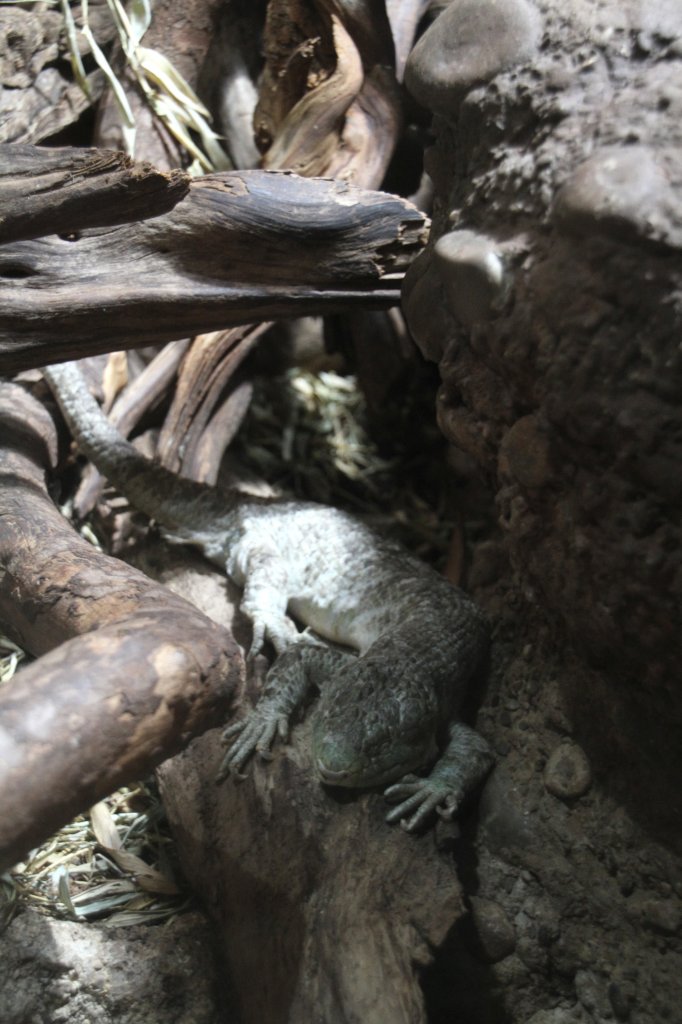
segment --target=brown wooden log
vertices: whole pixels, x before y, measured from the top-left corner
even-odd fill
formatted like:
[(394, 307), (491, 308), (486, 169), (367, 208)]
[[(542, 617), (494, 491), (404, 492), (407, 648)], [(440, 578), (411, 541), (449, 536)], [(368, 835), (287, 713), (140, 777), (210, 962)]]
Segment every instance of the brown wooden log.
[(295, 728), (292, 745), (277, 750), (272, 763), (255, 763), (243, 784), (229, 780), (222, 786), (209, 785), (224, 752), (214, 731), (159, 770), (164, 804), (177, 837), (183, 866), (212, 918), (242, 1023), (321, 1021), (325, 1024), (426, 1024), (426, 1013), (418, 975), (464, 910), (454, 861), (438, 849), (432, 833), (417, 838), (385, 823), (386, 804), (381, 794), (325, 790), (316, 779), (306, 723)]
[[(152, 20), (143, 40), (143, 47), (159, 51), (196, 91), (198, 75), (215, 32), (216, 19), (227, 0), (185, 0), (179, 5), (176, 0), (154, 0)], [(134, 152), (136, 158), (150, 161), (163, 170), (181, 166), (186, 153), (165, 124), (152, 110), (121, 54), (117, 43), (111, 56), (118, 72), (119, 82), (127, 97), (136, 125)], [(95, 139), (96, 144), (116, 149), (125, 148), (120, 112), (111, 88), (107, 89), (99, 105)]]
[(0, 374), (106, 351), (161, 343), (206, 331), (265, 319), (336, 311), (350, 304), (383, 307), (398, 303), (401, 274), (422, 245), (425, 219), (412, 205), (402, 199), (324, 179), (306, 179), (280, 172), (249, 171), (207, 176), (192, 182), (188, 196), (168, 214), (138, 224), (84, 232), (68, 241), (55, 236), (0, 246)]
[(0, 870), (11, 865), (33, 845), (112, 790), (147, 773), (209, 726), (220, 723), (241, 677), (242, 659), (232, 636), (183, 600), (123, 563), (104, 555), (78, 536), (47, 497), (44, 471), (55, 462), (56, 442), (55, 428), (45, 408), (17, 385), (4, 384), (0, 394), (0, 624), (22, 647), (41, 657), (0, 691)]
[(197, 444), (183, 459), (183, 473), (191, 478), (215, 485), (219, 478), (222, 458), (240, 427), (248, 411), (253, 395), (254, 388), (251, 380), (240, 380), (229, 392), (210, 419)]
[[(97, 66), (86, 75), (89, 97), (74, 79), (70, 64), (63, 15), (60, 9), (45, 9), (46, 4), (31, 4), (32, 10), (27, 10), (23, 6), (3, 4), (0, 8), (0, 142), (36, 143), (74, 123), (101, 95), (106, 79)], [(89, 0), (89, 24), (99, 45), (105, 49), (116, 30), (105, 0)], [(81, 19), (79, 8), (73, 5), (74, 20), (80, 25)], [(83, 41), (82, 56), (88, 47)]]
[(383, 0), (365, 0), (349, 3), (344, 0), (274, 0), (269, 4), (264, 36), (266, 61), (255, 118), (256, 137), (264, 153), (263, 167), (274, 169), (290, 169), (307, 176), (324, 175), (347, 180), (368, 188), (379, 188), (394, 149), (402, 122), (400, 94), (393, 71), (394, 49), (390, 27)]
[[(0, 244), (40, 237), (47, 234), (72, 234), (86, 228), (117, 225), (157, 216), (168, 211), (188, 193), (189, 177), (182, 171), (161, 172), (148, 163), (136, 163), (123, 153), (109, 150), (64, 148), (49, 149), (25, 145), (0, 145)], [(12, 275), (6, 263), (3, 277)]]

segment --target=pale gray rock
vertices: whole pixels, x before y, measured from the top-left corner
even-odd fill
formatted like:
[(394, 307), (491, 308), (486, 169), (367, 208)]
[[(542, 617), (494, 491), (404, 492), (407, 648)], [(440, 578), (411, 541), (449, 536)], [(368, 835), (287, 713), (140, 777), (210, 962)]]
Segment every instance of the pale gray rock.
[(557, 1007), (550, 1009), (542, 1009), (535, 1013), (527, 1020), (526, 1024), (592, 1024), (591, 1018), (588, 1018), (580, 1006), (569, 1008)]
[(503, 261), (494, 243), (486, 237), (470, 230), (458, 230), (443, 235), (434, 246), (434, 264), (443, 283), (445, 295), (450, 311), (461, 324), (467, 327), (479, 322), (491, 319), (502, 305), (509, 289), (509, 282)]
[(0, 939), (0, 1019), (3, 1024), (153, 1024), (230, 1024), (216, 1006), (215, 979), (204, 919), (198, 914), (182, 915), (161, 926), (112, 927), (58, 920), (29, 909), (18, 915)]
[(474, 930), (476, 939), (475, 946), (472, 952), (487, 963), (495, 963), (510, 955), (514, 951), (516, 944), (516, 937), (514, 927), (503, 907), (498, 902), (481, 897), (471, 897), (471, 906)]
[(541, 22), (537, 10), (524, 0), (453, 0), (424, 34), (412, 50), (405, 69), (405, 83), (414, 97), (431, 111), (447, 117), (456, 115), (459, 103), (472, 87), (489, 81), (501, 72), (507, 70), (533, 53), (539, 41)]
[(629, 900), (627, 909), (628, 915), (633, 922), (660, 934), (671, 935), (678, 933), (682, 925), (682, 907), (679, 900), (674, 898), (666, 899), (658, 898), (655, 894), (643, 892), (634, 894)]

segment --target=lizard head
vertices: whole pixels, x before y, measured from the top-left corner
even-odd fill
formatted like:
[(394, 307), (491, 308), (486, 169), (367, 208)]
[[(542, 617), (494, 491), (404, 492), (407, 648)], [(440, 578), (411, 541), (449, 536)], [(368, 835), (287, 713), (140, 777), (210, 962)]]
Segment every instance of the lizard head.
[(315, 764), (321, 779), (326, 784), (345, 787), (369, 787), (393, 781), (434, 761), (437, 755), (436, 734), (437, 712), (433, 695), (408, 685), (404, 678), (398, 679), (399, 671), (393, 672), (363, 657), (341, 671), (323, 689), (312, 723), (312, 747)]

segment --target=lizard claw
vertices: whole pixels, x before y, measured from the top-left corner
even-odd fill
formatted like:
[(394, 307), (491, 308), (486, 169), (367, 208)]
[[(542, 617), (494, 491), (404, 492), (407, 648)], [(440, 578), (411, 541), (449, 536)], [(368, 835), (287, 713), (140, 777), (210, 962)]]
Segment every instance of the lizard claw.
[(288, 722), (285, 716), (257, 707), (243, 719), (225, 729), (221, 738), (230, 748), (225, 755), (217, 772), (216, 781), (221, 782), (229, 775), (241, 780), (247, 777), (240, 771), (255, 752), (263, 760), (272, 760), (271, 746), (276, 736), (285, 741), (288, 737)]
[(388, 801), (397, 804), (385, 818), (388, 823), (400, 822), (401, 828), (408, 832), (415, 831), (424, 824), (434, 811), (448, 820), (452, 818), (458, 806), (457, 795), (441, 782), (428, 777), (423, 778), (413, 775), (406, 775), (397, 783), (387, 788), (384, 794)]

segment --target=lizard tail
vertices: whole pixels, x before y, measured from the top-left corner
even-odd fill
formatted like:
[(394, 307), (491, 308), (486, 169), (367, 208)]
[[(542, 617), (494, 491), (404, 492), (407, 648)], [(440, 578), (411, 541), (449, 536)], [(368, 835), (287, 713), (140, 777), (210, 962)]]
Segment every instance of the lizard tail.
[(51, 388), (80, 451), (90, 459), (104, 476), (140, 510), (171, 530), (193, 525), (194, 520), (184, 511), (193, 507), (196, 516), (197, 505), (210, 498), (211, 488), (180, 477), (142, 455), (109, 421), (91, 394), (77, 361), (44, 367), (41, 371)]

